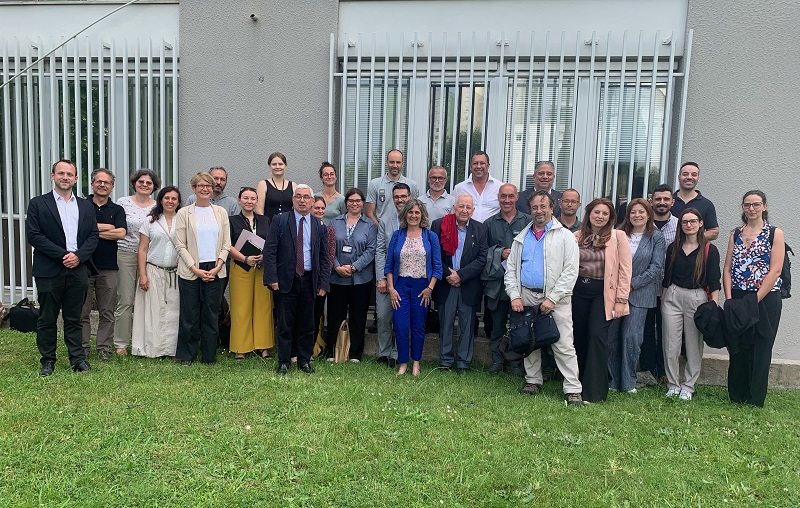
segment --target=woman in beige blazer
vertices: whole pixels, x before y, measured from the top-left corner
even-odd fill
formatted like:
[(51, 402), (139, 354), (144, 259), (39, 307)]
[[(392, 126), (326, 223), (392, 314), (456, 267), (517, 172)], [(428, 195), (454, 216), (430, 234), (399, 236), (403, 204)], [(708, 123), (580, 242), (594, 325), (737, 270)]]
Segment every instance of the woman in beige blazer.
[(212, 204), (210, 200), (213, 194), (214, 180), (208, 172), (199, 172), (190, 181), (196, 197), (195, 203), (180, 209), (176, 216), (176, 246), (179, 258), (178, 267), (180, 298), (180, 318), (176, 358), (185, 366), (191, 365), (198, 355), (198, 345), (202, 350), (202, 362), (206, 364), (214, 363), (218, 336), (218, 317), (222, 294), (221, 279), (227, 276), (225, 263), (231, 246), (229, 221), (226, 209)]
[(613, 203), (606, 198), (598, 198), (589, 203), (585, 210), (585, 218), (580, 230), (575, 233), (579, 248), (580, 259), (576, 284), (573, 291), (572, 300), (574, 343), (578, 359), (579, 373), (583, 388), (583, 401), (597, 402), (606, 400), (609, 386), (608, 367), (608, 351), (609, 329), (611, 321), (629, 314), (628, 298), (630, 287), (632, 258), (630, 247), (624, 232), (613, 229), (616, 219)]

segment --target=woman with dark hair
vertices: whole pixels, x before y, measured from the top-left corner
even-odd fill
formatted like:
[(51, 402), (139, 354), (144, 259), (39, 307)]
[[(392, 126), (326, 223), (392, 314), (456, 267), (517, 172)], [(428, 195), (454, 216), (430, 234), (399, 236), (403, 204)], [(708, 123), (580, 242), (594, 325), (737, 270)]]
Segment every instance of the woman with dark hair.
[(729, 239), (723, 273), (723, 285), (727, 301), (740, 299), (754, 295), (758, 303), (758, 322), (743, 334), (738, 348), (729, 347), (728, 391), (731, 402), (763, 407), (767, 391), (772, 352), (782, 310), (781, 289), (782, 281), (781, 276), (786, 250), (783, 231), (768, 223), (767, 199), (763, 191), (753, 190), (744, 194), (742, 201), (742, 226), (734, 229)]
[(412, 375), (416, 376), (420, 375), (420, 363), (424, 342), (427, 309), (430, 304), (432, 291), (437, 281), (442, 278), (442, 263), (438, 236), (429, 229), (429, 222), (426, 208), (423, 202), (418, 199), (412, 198), (407, 201), (399, 214), (399, 229), (394, 232), (387, 248), (387, 255), (384, 268), (390, 299), (393, 309), (393, 322), (397, 347), (399, 367), (397, 375), (406, 374), (409, 357), (413, 360)]
[(161, 182), (157, 174), (149, 169), (139, 169), (130, 178), (130, 183), (134, 191), (133, 195), (120, 197), (116, 203), (125, 209), (127, 223), (126, 236), (118, 242), (117, 260), (119, 269), (118, 273), (117, 302), (115, 312), (114, 335), (114, 344), (117, 355), (127, 355), (127, 349), (131, 342), (133, 313), (138, 274), (138, 248), (140, 236), (139, 232), (147, 217), (156, 205), (156, 201), (151, 196), (159, 189)]
[(132, 344), (131, 351), (133, 355), (155, 358), (160, 357), (174, 357), (176, 352), (179, 316), (180, 300), (177, 276), (176, 224), (175, 217), (182, 201), (179, 189), (174, 186), (167, 186), (160, 191), (157, 197), (155, 206), (139, 230), (140, 238), (138, 248), (138, 287), (135, 298), (135, 310), (132, 328)]
[(326, 207), (323, 222), (326, 226), (331, 224), (331, 220), (347, 212), (345, 205), (345, 198), (336, 190), (337, 176), (337, 172), (335, 167), (329, 162), (323, 162), (319, 170), (319, 175), (323, 185), (322, 191), (314, 195), (323, 197)]
[(666, 244), (662, 233), (656, 229), (653, 222), (654, 212), (649, 202), (641, 198), (634, 198), (628, 205), (624, 220), (620, 228), (625, 233), (632, 255), (632, 266), (629, 297), (629, 314), (612, 322), (609, 333), (608, 364), (610, 375), (610, 390), (636, 393), (636, 368), (639, 358), (646, 318), (650, 309), (656, 307), (665, 259)]
[(233, 261), (230, 268), (229, 282), (230, 292), (231, 331), (230, 351), (235, 353), (235, 360), (243, 360), (247, 352), (258, 351), (263, 358), (269, 358), (269, 349), (274, 346), (274, 327), (272, 293), (263, 283), (262, 254), (246, 255), (234, 247), (245, 230), (265, 239), (269, 228), (270, 221), (266, 216), (255, 213), (258, 198), (256, 189), (249, 187), (242, 187), (239, 193), (238, 200), (241, 209), (240, 213), (229, 217), (230, 224), (231, 246), (229, 256)]
[[(312, 216), (319, 220), (321, 225), (325, 227), (327, 231), (327, 250), (329, 255), (329, 259), (332, 264), (336, 254), (336, 233), (330, 225), (325, 225), (323, 219), (326, 209), (326, 204), (324, 199), (320, 196), (314, 196), (311, 212)], [(314, 316), (315, 328), (315, 338), (319, 336), (320, 327), (322, 326), (322, 320), (324, 313), (325, 305), (327, 298), (327, 292), (324, 296), (315, 296)], [(292, 359), (296, 356), (293, 350)]]
[(574, 233), (579, 247), (578, 277), (573, 291), (572, 304), (574, 343), (578, 361), (580, 378), (583, 388), (582, 396), (584, 401), (597, 402), (606, 400), (609, 387), (608, 362), (609, 329), (611, 322), (629, 314), (628, 299), (630, 288), (632, 258), (629, 244), (623, 231), (614, 230), (616, 215), (612, 201), (599, 197), (585, 207), (585, 219), (580, 230)]
[(340, 324), (347, 318), (350, 332), (350, 346), (349, 357), (352, 362), (360, 362), (363, 351), (367, 316), (377, 240), (377, 225), (362, 213), (365, 200), (363, 192), (357, 188), (351, 188), (344, 197), (348, 212), (333, 219), (330, 227), (334, 230), (336, 241), (335, 256), (332, 262), (330, 298), (328, 304), (328, 323), (326, 345), (328, 358), (333, 358)]
[(287, 160), (285, 155), (279, 152), (274, 152), (268, 156), (268, 163), (271, 173), (271, 178), (259, 181), (256, 188), (258, 200), (256, 209), (256, 213), (264, 215), (271, 220), (276, 215), (293, 209), (292, 198), (297, 184), (284, 178), (287, 166)]
[[(720, 284), (719, 253), (715, 246), (705, 239), (703, 221), (700, 212), (694, 208), (687, 208), (679, 216), (679, 227), (675, 240), (667, 249), (665, 273), (662, 285), (662, 320), (664, 359), (667, 381), (667, 397), (678, 396), (682, 400), (691, 400), (700, 374), (704, 344), (702, 335), (694, 323), (694, 315), (699, 306), (710, 300), (718, 303)], [(682, 382), (679, 361), (682, 345), (685, 344), (686, 361)]]
[(182, 208), (176, 216), (176, 244), (179, 257), (178, 270), (180, 294), (180, 319), (176, 356), (184, 366), (191, 366), (198, 354), (198, 349), (202, 347), (202, 363), (214, 364), (218, 339), (218, 318), (222, 295), (221, 279), (226, 277), (226, 262), (230, 248), (230, 228), (228, 214), (224, 208), (214, 205), (210, 201), (215, 183), (212, 176), (206, 172), (199, 172), (191, 178), (191, 185), (196, 196), (195, 203)]

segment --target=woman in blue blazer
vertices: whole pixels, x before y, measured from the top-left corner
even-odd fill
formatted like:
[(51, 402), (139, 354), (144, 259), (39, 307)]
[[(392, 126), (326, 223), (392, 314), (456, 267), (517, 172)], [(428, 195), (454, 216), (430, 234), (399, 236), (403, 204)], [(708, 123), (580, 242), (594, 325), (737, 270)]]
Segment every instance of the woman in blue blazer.
[(409, 334), (410, 336), (410, 356), (413, 361), (412, 374), (417, 377), (420, 373), (420, 363), (424, 342), (427, 308), (431, 301), (432, 290), (436, 283), (442, 276), (442, 266), (438, 236), (430, 230), (428, 215), (425, 205), (419, 199), (410, 199), (399, 213), (399, 228), (393, 235), (389, 243), (384, 271), (386, 276), (389, 294), (393, 309), (393, 322), (400, 366), (397, 374), (402, 376), (406, 372), (409, 359)]
[(641, 198), (635, 198), (629, 203), (624, 221), (620, 228), (626, 235), (632, 252), (632, 265), (631, 286), (628, 298), (630, 314), (612, 322), (609, 332), (608, 365), (610, 374), (609, 390), (636, 393), (636, 367), (639, 357), (648, 309), (656, 307), (665, 262), (666, 244), (662, 233), (653, 226), (654, 212), (649, 202)]

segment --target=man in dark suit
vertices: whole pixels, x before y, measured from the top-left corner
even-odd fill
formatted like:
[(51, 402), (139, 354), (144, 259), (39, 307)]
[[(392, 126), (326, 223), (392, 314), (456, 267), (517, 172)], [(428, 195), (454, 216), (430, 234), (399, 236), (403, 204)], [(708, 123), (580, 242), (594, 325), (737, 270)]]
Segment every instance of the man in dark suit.
[(291, 362), (292, 342), (296, 341), (298, 368), (308, 374), (315, 373), (310, 364), (314, 342), (314, 323), (313, 314), (315, 295), (324, 296), (329, 289), (330, 261), (327, 250), (327, 230), (318, 220), (314, 220), (310, 214), (314, 194), (309, 186), (300, 183), (296, 188), (293, 198), (293, 210), (274, 217), (264, 245), (264, 284), (273, 290), (277, 315), (278, 341), (278, 375), (285, 375)]
[(53, 373), (56, 361), (57, 327), (58, 313), (62, 313), (64, 324), (64, 337), (73, 371), (79, 372), (92, 370), (86, 359), (82, 343), (81, 313), (87, 291), (90, 271), (96, 272), (91, 264), (91, 256), (99, 242), (99, 233), (93, 207), (87, 200), (76, 197), (71, 190), (77, 181), (77, 168), (71, 160), (61, 159), (52, 166), (51, 175), (54, 185), (53, 191), (33, 198), (28, 205), (26, 224), (28, 242), (34, 249), (32, 271), (37, 287), (40, 310), (37, 326), (37, 344), (41, 357), (41, 376), (48, 376)]
[(454, 361), (453, 346), (454, 324), (457, 313), (459, 321), (459, 338), (458, 357), (456, 365), (457, 373), (462, 374), (468, 370), (473, 356), (474, 344), (474, 321), (476, 317), (476, 311), (482, 300), (483, 288), (480, 276), (486, 262), (488, 246), (487, 230), (484, 224), (471, 219), (474, 209), (474, 199), (467, 193), (458, 196), (454, 205), (454, 212), (434, 221), (431, 228), (440, 238), (441, 254), (443, 265), (443, 279), (437, 282), (433, 292), (434, 301), (439, 305), (440, 327), (440, 368), (450, 370)]
[(553, 188), (555, 180), (555, 170), (553, 162), (549, 161), (540, 161), (535, 164), (533, 179), (534, 181), (534, 186), (519, 193), (519, 197), (516, 204), (518, 210), (523, 213), (530, 215), (531, 213), (529, 202), (531, 197), (534, 193), (542, 190), (549, 193), (555, 205), (553, 216), (560, 219), (561, 211), (559, 204), (561, 197), (561, 193)]

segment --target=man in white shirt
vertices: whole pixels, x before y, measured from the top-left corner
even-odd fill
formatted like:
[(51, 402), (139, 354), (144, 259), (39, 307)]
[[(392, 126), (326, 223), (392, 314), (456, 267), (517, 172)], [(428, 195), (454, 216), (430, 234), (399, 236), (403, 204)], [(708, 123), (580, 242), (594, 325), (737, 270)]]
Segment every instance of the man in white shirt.
[(470, 175), (465, 181), (458, 184), (453, 190), (453, 195), (457, 196), (466, 193), (473, 197), (475, 208), (472, 219), (482, 223), (487, 219), (500, 211), (498, 195), (502, 182), (496, 179), (490, 175), (490, 167), (489, 156), (483, 151), (477, 151), (470, 157)]

